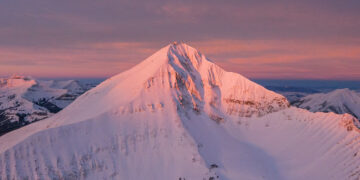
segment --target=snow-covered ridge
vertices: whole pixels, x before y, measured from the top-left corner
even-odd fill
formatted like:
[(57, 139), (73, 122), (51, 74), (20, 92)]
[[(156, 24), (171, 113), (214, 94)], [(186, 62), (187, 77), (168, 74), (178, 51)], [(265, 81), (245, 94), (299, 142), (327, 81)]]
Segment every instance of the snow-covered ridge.
[(333, 113), (312, 113), (306, 110), (288, 106), (286, 99), (282, 96), (266, 89), (238, 74), (225, 71), (210, 61), (205, 56), (186, 44), (179, 43), (166, 46), (133, 68), (109, 79), (81, 96), (65, 109), (52, 117), (17, 130), (0, 137), (0, 178), (35, 179), (204, 179), (223, 179), (227, 180), (248, 179), (356, 179), (360, 177), (360, 136), (359, 129), (355, 127), (353, 117), (348, 115), (337, 115)]
[(295, 106), (306, 109), (313, 112), (333, 112), (338, 114), (342, 114), (347, 113), (352, 115), (359, 119), (360, 115), (360, 97), (358, 93), (349, 89), (338, 89), (327, 93), (320, 93), (308, 95), (293, 103)]

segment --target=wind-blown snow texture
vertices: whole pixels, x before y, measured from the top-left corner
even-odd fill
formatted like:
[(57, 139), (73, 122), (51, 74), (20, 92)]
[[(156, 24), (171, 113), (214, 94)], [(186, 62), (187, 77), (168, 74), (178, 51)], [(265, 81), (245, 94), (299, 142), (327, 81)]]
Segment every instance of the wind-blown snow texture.
[(190, 46), (183, 44), (173, 44), (165, 47), (132, 69), (111, 78), (81, 96), (65, 109), (52, 117), (17, 130), (0, 137), (0, 179), (24, 178), (35, 179), (127, 179), (131, 180), (142, 179), (234, 179), (352, 179), (360, 178), (360, 161), (359, 157), (360, 139), (359, 130), (353, 125), (353, 116), (321, 113), (313, 113), (290, 106), (285, 98), (254, 83), (238, 74), (224, 71)]
[(339, 114), (343, 114), (347, 113), (352, 115), (355, 117), (360, 118), (360, 97), (358, 93), (354, 91), (347, 89), (338, 89), (328, 93), (319, 93), (306, 96), (292, 103), (295, 106), (306, 109), (312, 112), (333, 112)]
[(4, 134), (18, 128), (37, 121), (42, 120), (53, 115), (53, 114), (58, 112), (76, 99), (80, 95), (86, 91), (88, 87), (81, 85), (78, 81), (72, 80), (36, 80), (29, 77), (19, 76), (13, 76), (9, 78), (0, 78), (0, 135)]

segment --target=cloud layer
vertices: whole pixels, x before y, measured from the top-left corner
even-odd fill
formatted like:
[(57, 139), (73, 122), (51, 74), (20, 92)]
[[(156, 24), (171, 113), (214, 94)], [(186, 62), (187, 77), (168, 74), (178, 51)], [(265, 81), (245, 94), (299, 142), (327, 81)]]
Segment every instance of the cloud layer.
[(81, 0), (75, 1), (3, 0), (0, 7), (0, 76), (18, 73), (41, 77), (107, 77), (128, 69), (162, 47), (175, 40), (185, 41), (201, 51), (227, 70), (238, 72), (251, 78), (352, 79), (360, 79), (360, 33), (360, 1), (350, 0), (343, 1), (327, 0), (307, 0), (295, 2), (282, 0), (272, 1), (262, 0), (254, 1), (234, 0), (222, 1), (210, 0), (190, 1), (186, 0), (178, 1), (136, 1), (124, 0), (120, 1), (110, 0), (96, 1)]

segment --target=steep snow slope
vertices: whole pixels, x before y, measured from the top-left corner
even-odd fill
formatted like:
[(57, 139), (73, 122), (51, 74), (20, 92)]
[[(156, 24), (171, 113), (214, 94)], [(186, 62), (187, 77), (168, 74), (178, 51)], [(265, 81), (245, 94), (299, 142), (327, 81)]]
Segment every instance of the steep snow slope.
[(338, 89), (328, 93), (321, 93), (309, 95), (293, 103), (295, 106), (306, 109), (313, 112), (332, 112), (340, 114), (348, 113), (358, 118), (360, 117), (360, 96), (354, 91), (347, 89)]
[(184, 44), (173, 44), (163, 48), (138, 65), (127, 71), (111, 78), (81, 96), (61, 112), (48, 119), (25, 127), (0, 137), (0, 178), (5, 179), (18, 178), (45, 179), (203, 179), (357, 179), (360, 174), (358, 149), (360, 145), (359, 130), (354, 126), (352, 116), (320, 113), (311, 113), (305, 110), (289, 107), (285, 98), (258, 85), (238, 74), (227, 72), (221, 69), (191, 47)]
[(59, 111), (71, 103), (77, 97), (86, 91), (78, 82), (73, 80), (61, 81), (48, 81), (36, 80), (28, 77), (18, 76), (13, 76), (9, 78), (0, 78), (0, 135), (8, 132), (12, 130), (36, 121), (44, 119)]

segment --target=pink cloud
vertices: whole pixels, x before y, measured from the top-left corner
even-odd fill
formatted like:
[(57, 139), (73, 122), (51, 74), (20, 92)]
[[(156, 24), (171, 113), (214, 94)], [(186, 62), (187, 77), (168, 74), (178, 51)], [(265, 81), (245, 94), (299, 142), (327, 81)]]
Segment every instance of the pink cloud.
[(152, 50), (146, 47), (141, 43), (134, 43), (119, 42), (115, 43), (103, 43), (76, 45), (66, 49), (55, 48), (30, 49), (24, 48), (4, 48), (0, 49), (0, 73), (1, 76), (19, 73), (42, 77), (55, 77), (59, 76), (78, 77), (107, 77), (116, 74), (129, 68), (143, 59), (149, 54), (153, 53), (156, 50)]
[[(334, 79), (360, 79), (360, 74), (356, 72), (360, 69), (360, 47), (353, 44), (330, 44), (326, 42), (298, 40), (241, 40), (215, 39), (213, 40), (190, 42), (189, 44), (196, 48), (227, 70), (237, 72), (251, 78), (301, 78)], [(127, 42), (109, 42), (82, 44), (75, 44), (66, 48), (4, 48), (0, 49), (0, 71), (2, 76), (12, 74), (22, 73), (35, 76), (46, 77), (66, 76), (71, 77), (109, 77), (130, 68), (152, 54), (157, 50), (166, 45), (150, 42)]]
[(360, 67), (360, 46), (356, 46), (352, 44), (342, 44), (336, 45), (325, 42), (299, 41), (274, 40), (270, 41), (250, 40), (246, 41), (226, 40), (212, 40), (208, 41), (196, 42), (194, 44), (206, 54), (210, 57), (217, 57), (213, 59), (227, 70), (238, 72), (252, 78), (298, 78), (337, 79), (360, 79), (360, 74), (358, 70)]

